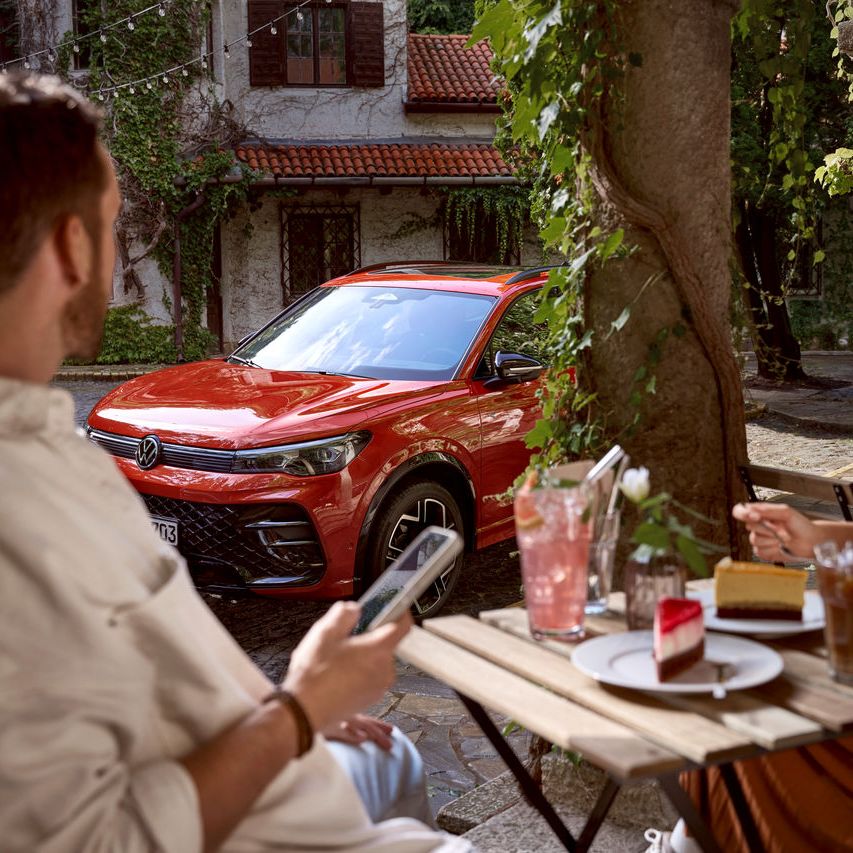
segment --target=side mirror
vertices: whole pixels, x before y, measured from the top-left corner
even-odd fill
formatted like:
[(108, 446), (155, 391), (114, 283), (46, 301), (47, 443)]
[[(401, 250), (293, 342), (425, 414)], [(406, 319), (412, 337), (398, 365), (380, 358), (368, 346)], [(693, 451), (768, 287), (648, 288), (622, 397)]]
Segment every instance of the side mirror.
[(527, 382), (536, 379), (544, 369), (544, 365), (536, 359), (522, 354), (498, 351), (495, 355), (495, 369), (499, 378), (505, 381), (520, 382)]

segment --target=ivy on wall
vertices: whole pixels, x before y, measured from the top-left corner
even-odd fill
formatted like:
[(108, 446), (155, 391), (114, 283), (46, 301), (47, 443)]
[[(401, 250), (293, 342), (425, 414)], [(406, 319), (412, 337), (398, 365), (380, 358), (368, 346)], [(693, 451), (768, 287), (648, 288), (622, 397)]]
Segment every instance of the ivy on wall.
[(528, 222), (529, 198), (529, 187), (507, 185), (494, 187), (451, 188), (446, 192), (445, 213), (448, 222), (453, 222), (460, 233), (468, 237), (469, 253), (473, 256), (477, 234), (486, 223), (496, 228), (497, 263), (510, 263), (512, 259), (521, 256), (525, 226)]
[[(203, 192), (204, 203), (181, 223), (184, 358), (193, 359), (204, 357), (212, 338), (203, 326), (207, 290), (212, 284), (212, 250), (215, 225), (234, 210), (237, 203), (247, 197), (252, 173), (241, 167), (239, 182), (213, 185), (208, 181), (231, 173), (235, 164), (229, 148), (245, 131), (217, 101), (207, 62), (189, 65), (176, 80), (163, 79), (123, 91), (107, 105), (106, 142), (116, 162), (126, 207), (117, 227), (126, 284), (136, 274), (133, 265), (149, 254), (155, 258), (166, 281), (171, 281), (174, 246), (173, 227), (179, 213)], [(90, 90), (151, 76), (153, 71), (187, 62), (197, 57), (210, 14), (209, 4), (187, 0), (172, 0), (165, 15), (143, 15), (134, 19), (134, 28), (110, 30), (106, 38), (87, 39), (88, 75), (81, 80)], [(121, 20), (151, 4), (144, 0), (116, 0), (107, 4), (80, 4), (78, 10), (80, 31), (98, 31), (102, 26)], [(67, 75), (75, 56), (68, 45), (58, 52), (55, 69), (64, 71), (73, 84), (81, 84), (80, 75)], [(161, 342), (155, 361), (174, 360), (174, 346)], [(141, 257), (129, 258), (129, 244), (148, 245)], [(120, 341), (110, 342), (108, 327), (105, 348), (114, 354), (122, 349)], [(171, 296), (164, 292), (164, 304), (171, 310)]]

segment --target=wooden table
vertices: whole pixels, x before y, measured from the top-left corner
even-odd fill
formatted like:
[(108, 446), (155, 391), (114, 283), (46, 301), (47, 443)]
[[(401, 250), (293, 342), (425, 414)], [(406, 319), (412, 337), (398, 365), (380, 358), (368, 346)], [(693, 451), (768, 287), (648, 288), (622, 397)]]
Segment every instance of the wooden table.
[[(718, 765), (752, 851), (761, 851), (761, 845), (732, 761), (832, 739), (853, 731), (853, 690), (830, 679), (820, 631), (768, 643), (784, 657), (784, 672), (774, 681), (751, 690), (731, 692), (722, 701), (703, 695), (652, 694), (601, 685), (577, 670), (569, 660), (573, 646), (551, 641), (537, 642), (529, 634), (526, 611), (518, 607), (481, 613), (479, 620), (463, 615), (433, 618), (411, 631), (399, 648), (398, 656), (452, 687), (515, 775), (526, 797), (540, 812), (568, 850), (587, 850), (622, 784), (655, 777), (706, 853), (719, 851), (716, 840), (677, 781), (679, 771)], [(559, 746), (582, 754), (586, 760), (607, 772), (608, 781), (576, 841), (489, 718), (483, 706), (508, 717)], [(587, 637), (625, 630), (623, 595), (613, 594), (610, 613), (586, 619)]]

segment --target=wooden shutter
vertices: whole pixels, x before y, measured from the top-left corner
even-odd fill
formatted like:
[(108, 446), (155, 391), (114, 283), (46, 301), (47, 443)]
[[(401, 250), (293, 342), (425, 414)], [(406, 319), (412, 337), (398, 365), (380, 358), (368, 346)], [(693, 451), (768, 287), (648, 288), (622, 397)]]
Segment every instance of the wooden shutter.
[[(250, 86), (266, 86), (283, 85), (285, 81), (284, 48), (284, 40), (285, 20), (276, 21), (277, 35), (272, 35), (269, 26), (251, 36), (252, 46), (249, 50)], [(283, 4), (277, 0), (248, 0), (248, 32), (273, 20), (284, 12)]]
[(348, 48), (350, 59), (350, 81), (351, 86), (378, 87), (384, 86), (384, 27), (383, 4), (374, 2), (351, 2), (349, 6), (348, 34)]

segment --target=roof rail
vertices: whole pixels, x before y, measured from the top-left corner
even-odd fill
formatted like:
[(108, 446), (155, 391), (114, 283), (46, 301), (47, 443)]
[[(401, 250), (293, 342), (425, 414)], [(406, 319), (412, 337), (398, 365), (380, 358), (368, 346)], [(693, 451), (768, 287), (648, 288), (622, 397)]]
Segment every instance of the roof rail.
[(520, 271), (507, 280), (506, 284), (513, 284), (531, 279), (536, 278), (549, 271), (555, 269), (565, 266), (565, 264), (553, 264)]
[(403, 260), (382, 262), (374, 264), (360, 267), (352, 271), (350, 275), (354, 274), (401, 267), (413, 267), (429, 265), (447, 265), (448, 262), (443, 260), (417, 260), (409, 261)]

